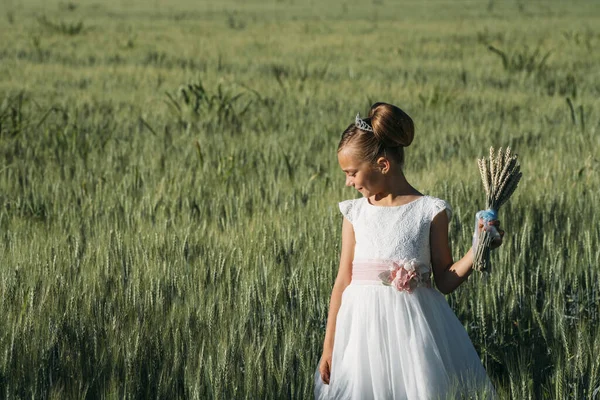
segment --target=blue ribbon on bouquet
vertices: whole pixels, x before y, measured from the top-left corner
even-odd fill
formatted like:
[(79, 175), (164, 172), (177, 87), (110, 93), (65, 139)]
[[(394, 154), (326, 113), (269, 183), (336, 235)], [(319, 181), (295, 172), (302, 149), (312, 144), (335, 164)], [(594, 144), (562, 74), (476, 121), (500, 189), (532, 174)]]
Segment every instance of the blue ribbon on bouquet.
[(484, 220), (488, 225), (490, 221), (497, 220), (498, 216), (497, 215), (497, 211), (493, 209), (487, 209), (485, 210), (481, 210), (476, 213), (476, 218), (479, 219), (484, 219)]

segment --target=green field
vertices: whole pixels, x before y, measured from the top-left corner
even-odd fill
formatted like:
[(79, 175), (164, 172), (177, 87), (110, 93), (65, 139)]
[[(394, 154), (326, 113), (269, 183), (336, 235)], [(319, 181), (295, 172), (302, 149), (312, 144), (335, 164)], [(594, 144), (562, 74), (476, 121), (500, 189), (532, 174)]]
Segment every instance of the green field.
[(0, 0), (0, 398), (76, 398), (309, 399), (312, 395), (312, 376), (321, 353), (330, 295), (339, 260), (341, 221), (336, 202), (359, 195), (346, 186), (335, 154), (342, 130), (375, 101), (391, 102), (406, 110), (416, 123), (415, 141), (406, 151), (406, 176), (419, 191), (448, 200), (455, 211), (449, 233), (455, 260), (469, 249), (474, 213), (485, 205), (476, 163), (492, 147), (510, 146), (520, 157), (524, 177), (515, 195), (499, 214), (507, 233), (504, 244), (492, 257), (494, 269), (486, 280), (476, 273), (447, 299), (469, 334), (502, 399), (592, 399), (600, 397), (600, 224), (596, 221), (600, 199), (600, 9), (596, 1), (434, 1), (350, 0), (204, 1), (178, 0), (80, 1)]

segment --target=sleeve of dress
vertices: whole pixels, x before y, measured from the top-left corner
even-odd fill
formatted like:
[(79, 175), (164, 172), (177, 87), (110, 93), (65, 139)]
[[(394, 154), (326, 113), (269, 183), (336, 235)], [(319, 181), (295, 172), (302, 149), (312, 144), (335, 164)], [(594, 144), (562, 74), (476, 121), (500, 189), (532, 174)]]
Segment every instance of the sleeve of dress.
[(341, 211), (342, 215), (352, 223), (353, 223), (353, 207), (354, 201), (352, 200), (346, 200), (339, 203), (338, 203), (340, 211)]
[(449, 220), (451, 219), (453, 211), (449, 203), (444, 200), (436, 198), (433, 201), (431, 209), (430, 220), (433, 220), (435, 216), (436, 216), (443, 210), (445, 210)]

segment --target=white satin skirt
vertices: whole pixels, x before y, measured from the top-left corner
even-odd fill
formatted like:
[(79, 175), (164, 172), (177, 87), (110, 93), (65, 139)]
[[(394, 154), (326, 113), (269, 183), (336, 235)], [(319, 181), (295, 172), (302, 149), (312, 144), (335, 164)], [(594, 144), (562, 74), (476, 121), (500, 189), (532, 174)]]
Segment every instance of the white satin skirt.
[(491, 399), (496, 397), (493, 387), (467, 333), (441, 293), (435, 289), (426, 287), (417, 287), (412, 292), (402, 291), (375, 281), (354, 281), (343, 291), (341, 304), (337, 317), (329, 385), (323, 382), (320, 375), (318, 365), (314, 375), (314, 399), (354, 399), (358, 400), (379, 399), (452, 399), (465, 398)]

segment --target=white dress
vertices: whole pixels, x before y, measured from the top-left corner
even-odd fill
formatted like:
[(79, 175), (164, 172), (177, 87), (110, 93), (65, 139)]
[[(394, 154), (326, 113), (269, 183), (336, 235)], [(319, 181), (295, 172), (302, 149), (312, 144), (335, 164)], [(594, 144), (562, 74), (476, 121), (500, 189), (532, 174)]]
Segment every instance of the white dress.
[[(427, 284), (432, 269), (429, 237), (431, 220), (444, 209), (450, 218), (452, 212), (450, 206), (443, 200), (429, 196), (423, 196), (405, 205), (386, 207), (371, 205), (366, 197), (339, 203), (340, 211), (353, 225), (356, 241), (353, 265), (352, 281), (343, 292), (341, 305), (337, 316), (329, 386), (321, 380), (318, 365), (314, 375), (315, 384), (314, 389), (315, 399), (451, 399), (477, 395), (481, 398), (495, 398), (494, 389), (464, 328), (441, 293)], [(411, 280), (394, 280), (390, 286), (390, 271), (397, 271), (396, 277), (412, 277)]]

